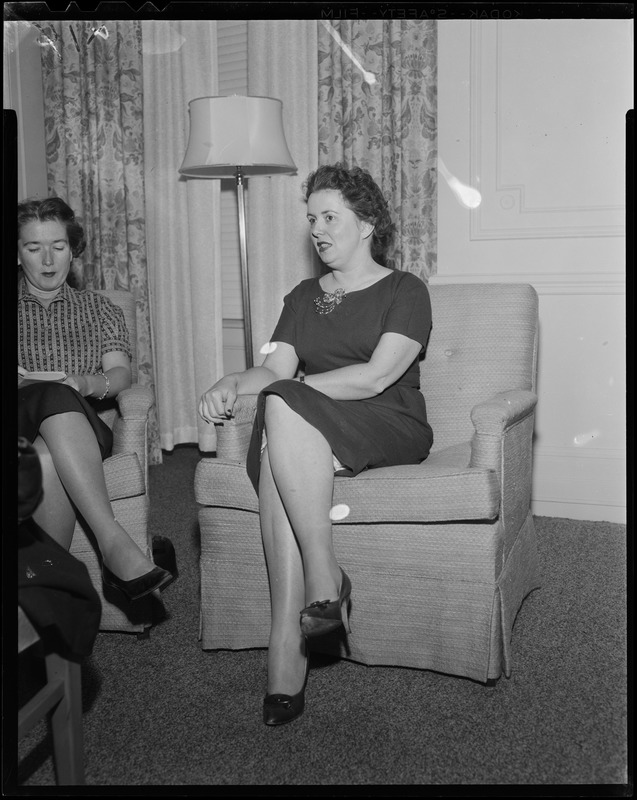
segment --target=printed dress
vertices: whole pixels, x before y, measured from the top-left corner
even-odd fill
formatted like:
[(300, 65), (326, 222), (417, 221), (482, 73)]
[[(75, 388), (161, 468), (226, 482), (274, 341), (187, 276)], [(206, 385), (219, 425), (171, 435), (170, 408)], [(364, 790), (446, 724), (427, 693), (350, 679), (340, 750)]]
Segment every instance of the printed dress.
[[(101, 367), (101, 357), (105, 352), (122, 351), (131, 356), (129, 337), (122, 310), (101, 294), (87, 290), (75, 290), (65, 283), (47, 310), (27, 289), (22, 279), (18, 291), (18, 365), (28, 371), (62, 371), (71, 374), (95, 374)], [(110, 455), (112, 448), (112, 431), (99, 417), (92, 403), (73, 388), (67, 385), (43, 381), (29, 382), (25, 381), (18, 386), (18, 433), (30, 442), (34, 442), (43, 420), (55, 414), (77, 412), (84, 414), (95, 432), (103, 459)]]

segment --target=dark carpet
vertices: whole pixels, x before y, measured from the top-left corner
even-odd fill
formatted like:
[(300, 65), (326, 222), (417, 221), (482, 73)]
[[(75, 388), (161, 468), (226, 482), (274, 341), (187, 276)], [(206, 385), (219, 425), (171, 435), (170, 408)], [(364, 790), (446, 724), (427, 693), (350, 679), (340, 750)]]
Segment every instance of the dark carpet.
[[(367, 667), (346, 661), (312, 663), (304, 716), (290, 725), (270, 729), (262, 724), (261, 712), (266, 680), (266, 651), (202, 651), (199, 642), (198, 522), (192, 479), (199, 454), (195, 447), (181, 446), (150, 470), (152, 532), (173, 539), (181, 576), (164, 594), (168, 616), (145, 641), (126, 634), (99, 634), (93, 652), (83, 665), (84, 729), (87, 791), (94, 787), (184, 787), (160, 792), (183, 795), (209, 785), (236, 787), (332, 786), (322, 794), (339, 795), (339, 787), (402, 787), (401, 794), (420, 794), (414, 787), (450, 787), (495, 786), (558, 787), (595, 787), (594, 794), (626, 794), (620, 787), (628, 781), (627, 680), (626, 528), (622, 525), (536, 517), (543, 586), (528, 596), (517, 618), (512, 639), (513, 673), (492, 688), (461, 678), (403, 668)], [(54, 786), (50, 734), (42, 722), (19, 745), (18, 794)]]

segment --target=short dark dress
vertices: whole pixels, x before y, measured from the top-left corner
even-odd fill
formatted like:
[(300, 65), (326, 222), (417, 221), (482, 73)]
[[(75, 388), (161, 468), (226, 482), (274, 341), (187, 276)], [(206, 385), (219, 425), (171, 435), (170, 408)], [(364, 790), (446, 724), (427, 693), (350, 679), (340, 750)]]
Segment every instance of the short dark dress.
[(87, 567), (56, 542), (31, 518), (43, 496), (42, 471), (37, 451), (23, 438), (18, 436), (18, 529), (17, 533), (18, 603), (36, 629), (46, 649), (75, 660), (91, 653), (99, 628), (102, 609), (100, 599), (91, 581)]
[[(402, 464), (417, 464), (427, 457), (433, 442), (433, 432), (427, 421), (425, 401), (420, 389), (419, 356), (397, 382), (376, 396), (360, 400), (335, 400), (306, 384), (292, 380), (281, 380), (268, 385), (259, 395), (253, 431), (247, 459), (247, 471), (254, 488), (258, 491), (266, 396), (274, 393), (283, 398), (290, 407), (324, 435), (343, 468), (334, 474), (352, 477), (365, 469)], [(284, 307), (271, 342), (284, 342), (293, 345), (307, 376), (369, 361), (383, 333), (395, 332), (421, 343), (424, 352), (432, 325), (430, 297), (425, 283), (412, 273), (396, 270), (365, 289), (351, 292), (327, 314), (318, 314), (314, 301), (325, 294), (317, 278), (303, 280), (284, 300)]]
[(40, 381), (21, 384), (18, 389), (18, 434), (25, 437), (29, 442), (33, 443), (38, 434), (42, 421), (50, 416), (68, 412), (79, 412), (87, 418), (96, 436), (99, 446), (102, 460), (111, 455), (113, 443), (112, 431), (100, 418), (91, 403), (70, 386), (60, 383)]

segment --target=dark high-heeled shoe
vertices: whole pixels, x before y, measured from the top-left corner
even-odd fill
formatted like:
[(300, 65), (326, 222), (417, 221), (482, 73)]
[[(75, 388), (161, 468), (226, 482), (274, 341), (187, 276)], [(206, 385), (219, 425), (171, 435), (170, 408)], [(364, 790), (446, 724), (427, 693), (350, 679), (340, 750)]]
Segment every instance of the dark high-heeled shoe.
[(341, 569), (342, 580), (338, 600), (333, 601), (325, 600), (312, 603), (301, 611), (300, 622), (302, 633), (308, 638), (314, 638), (331, 632), (343, 625), (349, 634), (351, 631), (349, 625), (348, 610), (350, 602), (351, 588), (351, 582), (346, 573)]
[(306, 654), (306, 668), (303, 686), (300, 692), (293, 696), (282, 694), (270, 694), (265, 696), (263, 703), (263, 720), (266, 725), (273, 726), (289, 723), (301, 715), (304, 711), (305, 699), (305, 692), (309, 671), (309, 654)]
[(132, 601), (139, 599), (151, 593), (156, 590), (164, 589), (174, 580), (174, 576), (169, 572), (159, 567), (155, 567), (151, 570), (140, 577), (127, 581), (118, 577), (102, 563), (102, 578), (105, 585), (120, 590)]

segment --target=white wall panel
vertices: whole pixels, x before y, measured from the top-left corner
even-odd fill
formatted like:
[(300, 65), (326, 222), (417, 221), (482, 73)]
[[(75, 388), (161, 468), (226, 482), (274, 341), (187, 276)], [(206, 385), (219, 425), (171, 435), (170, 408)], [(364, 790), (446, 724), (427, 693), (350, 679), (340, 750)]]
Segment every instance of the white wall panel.
[(632, 72), (626, 71), (625, 54), (630, 42), (625, 20), (556, 20), (475, 23), (471, 29), (471, 50), (472, 178), (483, 194), (483, 203), (472, 216), (471, 239), (581, 236), (585, 237), (620, 236), (624, 233), (625, 103), (631, 95)]
[(537, 289), (540, 301), (540, 343), (532, 508), (536, 513), (584, 519), (625, 521), (625, 241), (623, 236), (625, 171), (625, 114), (632, 102), (632, 20), (524, 20), (471, 22), (439, 22), (439, 155), (452, 175), (479, 190), (483, 200), (476, 210), (462, 206), (441, 174), (438, 202), (439, 271), (431, 282), (527, 282)]
[(542, 399), (537, 411), (537, 445), (542, 446), (572, 447), (577, 450), (612, 449), (618, 452), (625, 448), (625, 361), (624, 298), (620, 296), (541, 295), (539, 357), (543, 365), (538, 377), (538, 392)]

